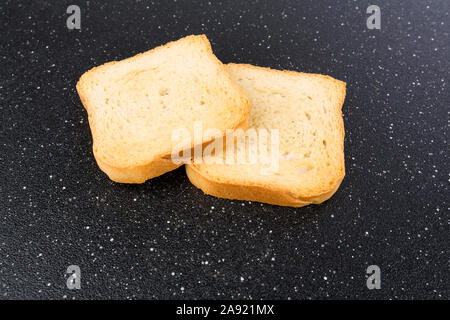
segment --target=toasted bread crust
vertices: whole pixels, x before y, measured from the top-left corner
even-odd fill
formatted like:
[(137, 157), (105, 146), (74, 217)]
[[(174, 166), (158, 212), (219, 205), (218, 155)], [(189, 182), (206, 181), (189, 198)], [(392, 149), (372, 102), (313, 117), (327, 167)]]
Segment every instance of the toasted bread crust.
[[(331, 110), (337, 126), (337, 135), (340, 136), (339, 149), (336, 159), (335, 170), (315, 187), (307, 186), (300, 188), (289, 188), (275, 184), (269, 184), (247, 177), (239, 180), (236, 176), (234, 179), (214, 176), (208, 173), (207, 165), (201, 164), (196, 164), (186, 165), (186, 172), (191, 182), (205, 193), (222, 198), (262, 202), (282, 206), (301, 207), (310, 204), (319, 204), (329, 199), (338, 189), (345, 175), (344, 142), (344, 137), (345, 133), (342, 115), (342, 108), (345, 98), (345, 82), (340, 81), (330, 77), (318, 74), (302, 74), (312, 77), (318, 77), (326, 79), (335, 86), (337, 95), (336, 110)], [(293, 71), (283, 70), (276, 70), (268, 68), (258, 67), (246, 64), (230, 64), (228, 65), (261, 70), (290, 75), (297, 76), (302, 73)]]
[(173, 163), (171, 159), (159, 158), (146, 165), (128, 168), (119, 168), (113, 167), (103, 162), (96, 157), (97, 163), (101, 170), (107, 174), (110, 179), (116, 182), (121, 183), (143, 183), (147, 180), (151, 178), (157, 177), (163, 174), (176, 169), (182, 165), (182, 164), (177, 165)]
[(207, 176), (199, 172), (195, 165), (186, 165), (186, 173), (191, 183), (201, 190), (206, 194), (222, 198), (236, 200), (240, 200), (260, 202), (281, 206), (300, 207), (312, 204), (319, 204), (327, 200), (338, 190), (343, 178), (336, 183), (331, 190), (325, 193), (315, 195), (311, 197), (297, 197), (289, 191), (274, 187), (257, 185), (244, 185), (236, 184), (214, 180)]
[[(143, 183), (151, 178), (157, 177), (163, 174), (176, 169), (184, 164), (175, 164), (171, 158), (171, 153), (160, 158), (156, 159), (150, 163), (145, 165), (126, 168), (119, 168), (111, 166), (104, 162), (96, 156), (95, 148), (94, 151), (94, 155), (101, 170), (106, 173), (111, 180), (120, 183)], [(246, 130), (248, 127), (248, 117), (235, 128)], [(210, 140), (203, 143), (202, 148), (211, 142)], [(192, 150), (190, 154), (193, 154)]]
[[(237, 115), (233, 123), (228, 123), (231, 129), (238, 127), (247, 127), (250, 108), (250, 104), (243, 91), (234, 81), (226, 68), (214, 55), (210, 44), (205, 35), (191, 35), (176, 41), (173, 41), (148, 51), (120, 61), (113, 61), (93, 68), (82, 75), (76, 86), (81, 101), (89, 116), (89, 122), (93, 138), (93, 150), (95, 158), (101, 170), (105, 172), (111, 180), (122, 183), (142, 183), (149, 179), (156, 177), (164, 173), (178, 168), (180, 165), (174, 164), (170, 158), (171, 152), (166, 152), (155, 155), (147, 159), (135, 159), (132, 164), (114, 161), (106, 156), (99, 147), (103, 141), (97, 137), (95, 124), (90, 114), (95, 107), (90, 101), (87, 90), (89, 85), (89, 79), (97, 70), (125, 61), (133, 61), (145, 55), (153, 54), (165, 48), (169, 48), (175, 43), (179, 41), (195, 42), (200, 43), (206, 48), (206, 52), (211, 58), (217, 62), (217, 66), (225, 77), (229, 79), (229, 83), (240, 98), (240, 103), (243, 112)], [(194, 147), (193, 142), (191, 145), (182, 147), (179, 151)], [(212, 139), (203, 142), (208, 144)]]

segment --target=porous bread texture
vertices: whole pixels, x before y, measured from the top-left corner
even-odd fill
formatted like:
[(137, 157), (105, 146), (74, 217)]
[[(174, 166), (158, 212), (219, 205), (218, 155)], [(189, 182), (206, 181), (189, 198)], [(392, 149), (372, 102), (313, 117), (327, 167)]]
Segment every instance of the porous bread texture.
[(178, 146), (179, 150), (172, 144), (172, 131), (183, 127), (193, 134), (193, 122), (201, 121), (203, 129), (216, 128), (224, 133), (227, 128), (246, 127), (250, 108), (248, 100), (242, 90), (234, 82), (225, 67), (214, 55), (209, 42), (205, 35), (192, 35), (124, 60), (113, 62), (94, 68), (82, 75), (77, 85), (77, 90), (83, 104), (87, 111), (93, 139), (93, 152), (98, 165), (113, 181), (125, 183), (140, 183), (174, 169), (182, 165), (173, 163), (170, 156), (172, 152), (182, 151), (194, 147), (194, 139), (188, 144)]
[(344, 151), (344, 128), (341, 109), (345, 98), (345, 83), (324, 75), (275, 70), (243, 64), (228, 64), (227, 67), (235, 81), (242, 87), (252, 106), (249, 121), (249, 127), (254, 128), (279, 129), (279, 171), (262, 175), (261, 164), (196, 164), (186, 165), (186, 172), (191, 182), (207, 194), (223, 198), (263, 202), (277, 205), (299, 207), (313, 203), (318, 204), (330, 198), (337, 190), (345, 174)]

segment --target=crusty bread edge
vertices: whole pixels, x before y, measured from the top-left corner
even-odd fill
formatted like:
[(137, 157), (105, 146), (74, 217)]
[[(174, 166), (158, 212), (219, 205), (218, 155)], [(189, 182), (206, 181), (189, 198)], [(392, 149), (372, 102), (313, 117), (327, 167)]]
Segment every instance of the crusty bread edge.
[[(89, 122), (92, 136), (94, 141), (93, 146), (93, 150), (94, 156), (99, 167), (113, 181), (120, 183), (143, 183), (147, 180), (161, 175), (167, 172), (174, 170), (183, 164), (174, 164), (170, 158), (171, 154), (163, 154), (154, 158), (148, 163), (132, 167), (123, 167), (110, 164), (96, 152), (94, 134), (93, 130), (94, 126)], [(220, 65), (223, 71), (235, 86), (240, 95), (245, 98), (244, 112), (241, 117), (242, 121), (233, 128), (226, 129), (248, 128), (248, 121), (250, 110), (250, 103), (241, 87), (236, 84), (232, 78), (224, 64), (214, 55), (211, 45), (205, 34), (200, 35), (191, 35), (181, 38), (187, 40), (191, 38), (195, 39), (199, 39), (207, 44), (207, 50), (217, 61)], [(112, 65), (120, 61), (112, 61), (93, 68), (84, 73), (76, 84), (76, 88), (81, 101), (88, 114), (89, 121), (90, 119), (89, 114), (90, 107), (85, 92), (85, 80), (90, 73), (97, 69), (102, 68), (108, 65)], [(125, 59), (123, 60), (130, 60), (135, 59), (140, 56), (153, 53), (158, 50), (169, 47), (177, 41), (182, 40), (178, 39), (152, 49), (147, 51)], [(209, 141), (205, 141), (204, 144), (210, 143), (213, 139), (212, 137)], [(195, 147), (193, 144), (191, 147)]]
[[(326, 75), (306, 73), (311, 76), (326, 78), (333, 81), (337, 86), (341, 87), (336, 113), (342, 139), (342, 153), (340, 167), (340, 172), (336, 172), (336, 176), (331, 177), (332, 184), (310, 193), (296, 194), (285, 189), (264, 185), (247, 185), (235, 184), (231, 182), (222, 182), (205, 175), (197, 169), (195, 165), (186, 165), (186, 173), (192, 184), (207, 194), (222, 198), (261, 202), (282, 206), (299, 207), (305, 206), (311, 204), (319, 204), (329, 199), (337, 191), (345, 176), (344, 139), (345, 133), (342, 112), (342, 107), (344, 103), (346, 92), (346, 83)], [(237, 64), (231, 63), (228, 65), (237, 65), (279, 73), (286, 73), (294, 75), (302, 74), (300, 72), (285, 70), (278, 70), (265, 67), (254, 66), (249, 64)]]
[(305, 206), (311, 204), (318, 204), (327, 200), (338, 190), (343, 178), (338, 181), (337, 182), (330, 191), (310, 197), (297, 197), (293, 195), (293, 193), (286, 190), (282, 190), (265, 186), (253, 185), (241, 185), (217, 181), (204, 176), (193, 165), (186, 165), (186, 173), (191, 183), (201, 190), (206, 194), (221, 198), (260, 202), (282, 206), (299, 207)]
[[(96, 154), (95, 149), (94, 148), (94, 156), (100, 169), (107, 174), (110, 179), (119, 183), (143, 183), (149, 179), (157, 177), (163, 174), (176, 169), (184, 164), (175, 164), (171, 158), (171, 154), (165, 155), (145, 165), (126, 168), (119, 168), (109, 165), (101, 160)], [(248, 129), (248, 117), (238, 125), (236, 129), (240, 128), (244, 130)], [(202, 149), (212, 141), (208, 140), (202, 144)], [(190, 154), (193, 154), (192, 149)]]
[(150, 163), (146, 165), (129, 168), (118, 168), (110, 166), (99, 159), (95, 157), (98, 165), (103, 172), (107, 174), (110, 179), (116, 182), (121, 183), (143, 183), (147, 180), (152, 178), (157, 177), (163, 174), (176, 169), (182, 165), (173, 163), (171, 159), (161, 158), (156, 159)]

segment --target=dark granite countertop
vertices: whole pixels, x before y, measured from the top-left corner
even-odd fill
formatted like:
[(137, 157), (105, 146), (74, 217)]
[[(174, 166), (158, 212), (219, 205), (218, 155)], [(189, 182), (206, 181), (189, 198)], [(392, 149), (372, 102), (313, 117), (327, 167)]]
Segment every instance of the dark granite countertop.
[[(450, 1), (378, 1), (381, 11), (381, 30), (366, 28), (367, 7), (375, 1), (181, 1), (76, 1), (81, 10), (81, 30), (68, 30), (66, 8), (75, 1), (6, 1), (0, 3), (0, 173), (0, 298), (66, 299), (99, 298), (243, 298), (247, 299), (352, 298), (449, 298), (449, 134)], [(276, 68), (327, 74), (347, 82), (347, 95), (343, 109), (346, 132), (345, 147), (347, 175), (335, 196), (324, 204), (296, 209), (249, 202), (231, 201), (207, 196), (190, 184), (182, 168), (140, 185), (113, 184), (98, 168), (93, 157), (91, 137), (86, 114), (75, 90), (75, 83), (84, 71), (108, 61), (122, 59), (186, 35), (206, 33), (216, 55), (224, 62), (243, 62)], [(69, 290), (66, 286), (66, 269), (70, 264), (81, 267), (81, 290)], [(377, 264), (381, 270), (381, 290), (369, 290), (366, 286), (366, 267)]]

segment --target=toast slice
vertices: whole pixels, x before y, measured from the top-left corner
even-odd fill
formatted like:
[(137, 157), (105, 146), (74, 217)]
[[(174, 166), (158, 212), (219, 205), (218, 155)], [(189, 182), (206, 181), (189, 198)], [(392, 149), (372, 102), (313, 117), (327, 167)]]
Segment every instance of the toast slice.
[[(291, 71), (282, 71), (242, 64), (228, 64), (227, 68), (236, 82), (242, 87), (252, 106), (248, 127), (258, 129), (279, 129), (278, 148), (267, 147), (270, 155), (277, 151), (278, 167), (276, 171), (264, 172), (263, 163), (218, 163), (211, 161), (186, 165), (186, 172), (191, 182), (207, 194), (223, 198), (254, 201), (286, 206), (299, 207), (313, 203), (318, 204), (330, 198), (336, 191), (345, 175), (344, 152), (344, 129), (341, 109), (344, 102), (346, 83), (324, 75), (300, 73)], [(258, 154), (261, 153), (262, 144), (258, 144)], [(244, 146), (248, 149), (248, 144)]]
[(176, 144), (172, 143), (172, 131), (178, 128), (184, 128), (193, 134), (193, 123), (200, 121), (204, 130), (215, 128), (224, 133), (227, 128), (246, 127), (249, 114), (249, 103), (241, 88), (236, 85), (225, 67), (214, 55), (209, 42), (205, 35), (189, 36), (127, 59), (110, 63), (94, 68), (82, 75), (77, 85), (77, 90), (83, 104), (88, 113), (93, 140), (93, 152), (99, 166), (113, 181), (125, 183), (140, 183), (181, 166), (171, 160), (171, 153), (194, 148), (194, 140)]

